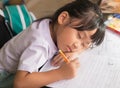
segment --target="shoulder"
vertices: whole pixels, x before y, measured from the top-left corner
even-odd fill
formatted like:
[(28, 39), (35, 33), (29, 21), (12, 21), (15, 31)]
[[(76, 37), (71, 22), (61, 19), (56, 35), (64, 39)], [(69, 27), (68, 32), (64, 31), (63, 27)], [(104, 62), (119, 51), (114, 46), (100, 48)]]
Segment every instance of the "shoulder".
[(39, 29), (43, 27), (44, 28), (48, 27), (49, 26), (49, 22), (52, 20), (48, 19), (42, 19), (44, 20), (39, 20), (32, 23), (31, 26), (32, 29)]
[(34, 43), (37, 44), (45, 46), (43, 45), (49, 45), (50, 36), (49, 25), (49, 21), (50, 20), (46, 19), (41, 21), (36, 21), (31, 24), (29, 28), (28, 26), (28, 29), (21, 33), (20, 36), (17, 37), (22, 37), (23, 35), (24, 40), (21, 41), (25, 41), (30, 44)]

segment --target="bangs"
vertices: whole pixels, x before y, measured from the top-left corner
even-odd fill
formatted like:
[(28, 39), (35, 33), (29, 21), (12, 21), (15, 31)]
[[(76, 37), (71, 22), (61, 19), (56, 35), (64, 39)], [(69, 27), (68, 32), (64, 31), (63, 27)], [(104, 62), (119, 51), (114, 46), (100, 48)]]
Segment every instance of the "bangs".
[(75, 28), (79, 31), (88, 30), (92, 30), (98, 27), (98, 25), (101, 19), (94, 13), (90, 11), (90, 12), (85, 13), (84, 12), (82, 16), (79, 16), (79, 17), (81, 20), (77, 26)]

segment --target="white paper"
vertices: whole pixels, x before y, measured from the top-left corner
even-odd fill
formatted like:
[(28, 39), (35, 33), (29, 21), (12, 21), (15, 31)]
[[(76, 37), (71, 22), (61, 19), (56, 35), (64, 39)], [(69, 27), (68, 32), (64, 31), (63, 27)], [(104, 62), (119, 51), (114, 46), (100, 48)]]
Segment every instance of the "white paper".
[[(55, 88), (120, 88), (120, 35), (119, 35), (108, 30), (107, 29), (105, 39), (103, 43), (98, 47), (97, 47), (92, 50), (90, 50), (86, 51), (79, 56), (80, 66), (77, 77), (74, 78), (70, 80), (64, 80), (53, 83), (48, 85), (49, 86)], [(49, 62), (41, 69), (44, 70), (44, 71), (50, 68), (51, 66)]]

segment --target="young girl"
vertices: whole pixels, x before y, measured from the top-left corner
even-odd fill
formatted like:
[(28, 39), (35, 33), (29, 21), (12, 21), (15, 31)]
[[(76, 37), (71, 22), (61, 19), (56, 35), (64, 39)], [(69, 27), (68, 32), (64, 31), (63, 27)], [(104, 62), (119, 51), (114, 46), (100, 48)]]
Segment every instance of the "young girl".
[[(80, 53), (94, 45), (99, 45), (103, 42), (105, 32), (103, 22), (102, 14), (98, 6), (86, 0), (78, 0), (70, 3), (57, 10), (53, 16), (41, 19), (33, 23), (30, 27), (19, 34), (6, 43), (1, 49), (0, 52), (0, 88), (8, 88), (12, 87), (17, 88), (39, 88), (48, 84), (61, 80), (66, 79), (70, 79), (75, 77), (79, 66), (79, 61), (73, 56)], [(56, 69), (44, 72), (40, 72), (40, 68), (46, 63), (46, 61), (50, 59), (51, 59), (51, 64), (54, 66), (60, 66)], [(68, 58), (70, 59), (70, 63), (64, 63), (63, 58), (58, 52), (59, 49), (63, 51)]]

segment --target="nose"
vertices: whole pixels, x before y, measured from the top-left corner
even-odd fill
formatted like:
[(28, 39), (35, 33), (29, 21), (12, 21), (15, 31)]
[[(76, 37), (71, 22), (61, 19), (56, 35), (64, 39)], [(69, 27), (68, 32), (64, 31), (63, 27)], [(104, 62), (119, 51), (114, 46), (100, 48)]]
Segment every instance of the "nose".
[(74, 45), (73, 45), (75, 49), (79, 47), (79, 44), (78, 43), (74, 43)]

